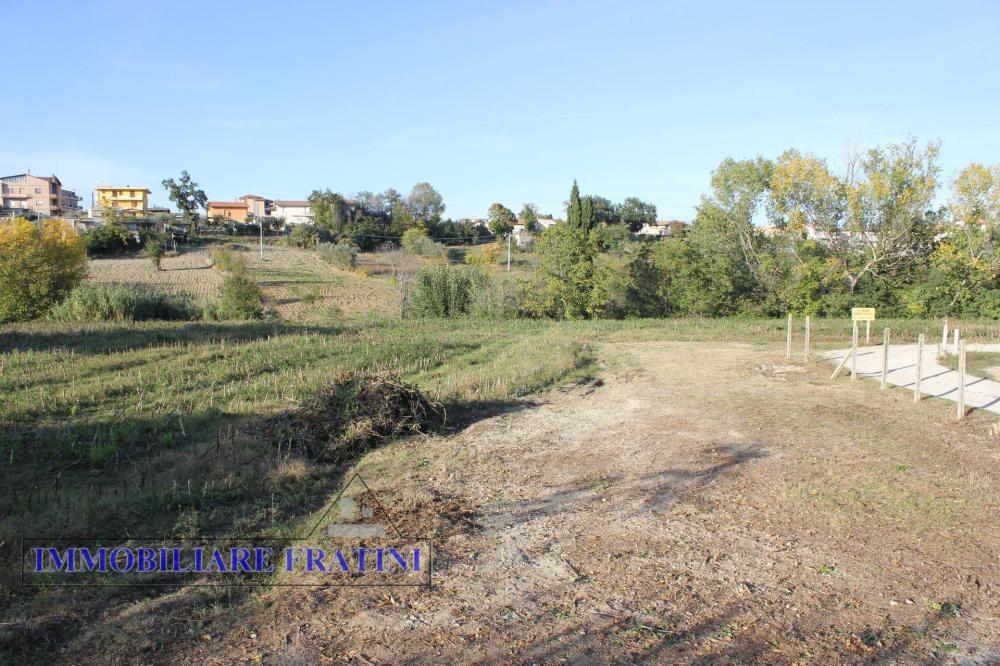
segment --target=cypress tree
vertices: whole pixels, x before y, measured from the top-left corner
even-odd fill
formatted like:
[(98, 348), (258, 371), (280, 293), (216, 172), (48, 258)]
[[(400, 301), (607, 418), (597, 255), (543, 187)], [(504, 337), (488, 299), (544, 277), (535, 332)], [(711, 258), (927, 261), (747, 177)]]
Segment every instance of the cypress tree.
[(567, 212), (567, 227), (574, 229), (578, 229), (581, 225), (581, 203), (578, 186), (576, 180), (574, 180), (570, 196), (569, 204)]
[(587, 196), (582, 199), (579, 210), (580, 210), (579, 217), (578, 228), (584, 231), (588, 231), (593, 228), (595, 222), (593, 208), (593, 201), (591, 197)]

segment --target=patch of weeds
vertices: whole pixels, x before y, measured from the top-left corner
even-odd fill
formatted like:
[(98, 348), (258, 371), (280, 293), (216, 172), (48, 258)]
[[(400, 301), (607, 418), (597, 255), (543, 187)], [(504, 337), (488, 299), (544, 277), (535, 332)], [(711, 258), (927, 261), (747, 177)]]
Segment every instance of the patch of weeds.
[(880, 633), (872, 630), (865, 630), (859, 634), (859, 638), (864, 645), (868, 647), (873, 647), (879, 644), (882, 638)]
[(113, 460), (119, 451), (119, 446), (113, 442), (104, 442), (106, 443), (95, 444), (85, 449), (85, 459), (88, 464), (94, 467), (99, 467)]
[(199, 512), (195, 509), (191, 508), (181, 513), (176, 522), (172, 532), (175, 537), (196, 537), (199, 533), (201, 522)]
[(315, 287), (308, 290), (302, 295), (302, 302), (308, 305), (313, 305), (321, 301), (323, 297), (322, 291), (319, 287)]
[(828, 575), (834, 573), (834, 566), (827, 564), (823, 564), (818, 567), (817, 571), (819, 574), (823, 574)]
[(950, 619), (956, 619), (960, 614), (961, 607), (960, 604), (946, 602), (942, 603), (940, 602), (932, 602), (930, 605), (932, 609), (940, 613), (944, 617)]
[(658, 639), (662, 639), (666, 638), (670, 635), (669, 631), (661, 627), (643, 622), (639, 617), (633, 617), (631, 623), (626, 629), (626, 633), (636, 633), (649, 632)]
[(503, 610), (499, 615), (499, 619), (506, 622), (511, 622), (515, 621), (519, 619), (519, 615), (512, 609), (507, 608)]

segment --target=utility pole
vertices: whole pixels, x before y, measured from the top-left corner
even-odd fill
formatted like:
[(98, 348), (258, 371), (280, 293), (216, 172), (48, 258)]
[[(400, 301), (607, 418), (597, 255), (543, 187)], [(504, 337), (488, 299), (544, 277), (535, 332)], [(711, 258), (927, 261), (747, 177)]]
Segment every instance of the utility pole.
[(511, 240), (512, 234), (510, 231), (507, 235), (508, 244), (507, 263), (507, 271), (509, 272), (511, 269)]
[(259, 227), (260, 233), (260, 258), (263, 262), (264, 257), (263, 228), (263, 218), (259, 218), (257, 221)]

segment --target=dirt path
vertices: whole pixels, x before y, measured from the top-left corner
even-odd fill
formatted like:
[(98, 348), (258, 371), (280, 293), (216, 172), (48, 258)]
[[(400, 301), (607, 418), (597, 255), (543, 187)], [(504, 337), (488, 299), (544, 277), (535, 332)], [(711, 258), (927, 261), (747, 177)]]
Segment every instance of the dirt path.
[[(921, 394), (954, 402), (958, 402), (958, 388), (959, 380), (957, 372), (938, 362), (939, 346), (931, 344), (924, 346), (921, 356)], [(913, 345), (890, 344), (886, 378), (888, 384), (913, 389), (916, 379), (918, 346)], [(964, 399), (967, 407), (980, 409), (1000, 414), (1000, 381), (966, 374)], [(862, 378), (881, 381), (883, 349), (881, 345), (858, 347), (857, 375)], [(850, 349), (840, 349), (821, 354), (822, 358), (833, 364), (838, 364), (850, 353)], [(971, 352), (1000, 352), (1000, 344), (971, 344), (966, 348)], [(853, 361), (849, 359), (841, 374), (850, 375)]]
[(830, 383), (823, 363), (809, 372), (780, 364), (777, 355), (741, 344), (649, 343), (606, 348), (608, 359), (627, 353), (635, 370), (609, 370), (601, 383), (548, 393), (454, 435), (401, 443), (371, 454), (358, 466), (401, 511), (432, 513), (439, 533), (435, 589), (274, 589), (232, 614), (222, 614), (190, 638), (142, 659), (210, 663), (257, 661), (265, 663), (869, 663), (995, 663), (1000, 660), (996, 565), (1000, 533), (997, 528), (1000, 447), (981, 419), (955, 424), (948, 410), (879, 392), (869, 383)]

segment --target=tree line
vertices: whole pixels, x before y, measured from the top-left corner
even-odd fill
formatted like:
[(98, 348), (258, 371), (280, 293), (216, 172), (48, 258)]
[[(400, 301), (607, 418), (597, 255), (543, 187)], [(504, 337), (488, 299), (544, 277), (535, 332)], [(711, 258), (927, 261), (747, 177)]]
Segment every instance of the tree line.
[(490, 235), (487, 229), (469, 221), (457, 221), (443, 218), (446, 207), (442, 196), (429, 182), (416, 183), (406, 197), (391, 187), (382, 192), (361, 191), (351, 197), (326, 189), (313, 191), (309, 197), (314, 228), (331, 240), (351, 242), (363, 251), (371, 251), (391, 241), (398, 242), (409, 229), (422, 229), (432, 238), (439, 239), (447, 244), (473, 244)]
[(968, 165), (950, 183), (946, 204), (935, 205), (944, 186), (938, 161), (940, 146), (936, 142), (922, 146), (913, 139), (852, 155), (842, 173), (836, 173), (824, 159), (792, 149), (775, 158), (725, 159), (711, 175), (710, 188), (697, 207), (695, 218), (686, 237), (627, 243), (619, 259), (600, 256), (596, 235), (602, 224), (589, 197), (580, 197), (576, 183), (571, 190), (566, 229), (546, 232), (539, 243), (539, 283), (545, 299), (539, 313), (570, 318), (610, 316), (728, 315), (779, 316), (787, 312), (826, 316), (845, 316), (853, 306), (874, 306), (887, 316), (1000, 316), (1000, 166)]

